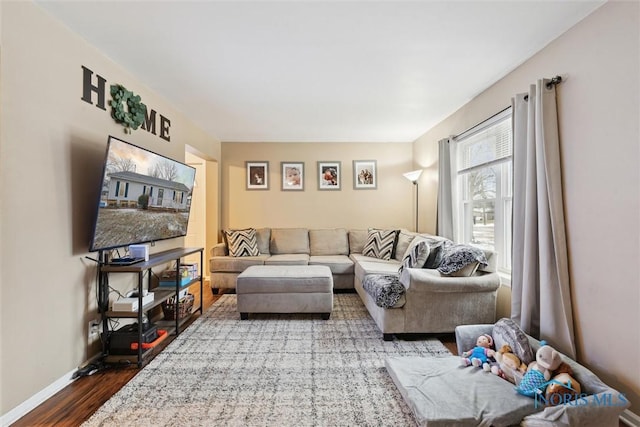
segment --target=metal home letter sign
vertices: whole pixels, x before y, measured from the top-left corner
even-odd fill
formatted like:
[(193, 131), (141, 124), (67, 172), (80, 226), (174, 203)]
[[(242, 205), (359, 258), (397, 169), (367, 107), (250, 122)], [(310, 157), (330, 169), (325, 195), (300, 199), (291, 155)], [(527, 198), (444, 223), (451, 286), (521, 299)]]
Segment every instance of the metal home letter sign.
[[(111, 116), (118, 123), (122, 124), (125, 128), (125, 133), (131, 133), (131, 129), (136, 130), (139, 126), (156, 136), (156, 118), (157, 114), (155, 110), (147, 108), (145, 104), (141, 102), (140, 96), (134, 94), (123, 86), (119, 84), (110, 85), (110, 90), (112, 99), (109, 103), (112, 108)], [(93, 106), (92, 95), (94, 92), (97, 96), (97, 100), (96, 107), (106, 111), (105, 104), (106, 79), (101, 76), (96, 74), (97, 82), (94, 86), (92, 82), (93, 71), (81, 65), (83, 72), (83, 96), (80, 98)], [(160, 133), (159, 137), (170, 142), (169, 128), (171, 123), (169, 119), (159, 113), (160, 127)]]

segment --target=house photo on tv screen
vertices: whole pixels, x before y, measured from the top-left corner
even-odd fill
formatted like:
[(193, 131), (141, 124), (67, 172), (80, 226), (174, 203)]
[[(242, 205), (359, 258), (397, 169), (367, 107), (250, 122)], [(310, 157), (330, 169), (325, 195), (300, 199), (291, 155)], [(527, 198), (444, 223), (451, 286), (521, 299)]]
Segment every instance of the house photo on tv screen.
[(179, 237), (186, 235), (190, 209), (192, 192), (195, 180), (195, 168), (110, 136), (108, 140), (106, 159), (104, 164), (101, 189), (90, 252)]

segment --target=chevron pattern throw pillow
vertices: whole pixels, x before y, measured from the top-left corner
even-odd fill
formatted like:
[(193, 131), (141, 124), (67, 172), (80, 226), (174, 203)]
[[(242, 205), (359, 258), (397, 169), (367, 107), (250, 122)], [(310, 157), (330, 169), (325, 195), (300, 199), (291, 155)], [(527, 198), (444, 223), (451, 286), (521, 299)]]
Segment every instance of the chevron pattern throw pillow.
[(385, 260), (390, 260), (394, 250), (398, 231), (396, 230), (387, 230), (369, 229), (367, 240), (363, 249), (363, 255)]
[(259, 252), (257, 244), (256, 233), (255, 229), (249, 228), (250, 229), (234, 230), (224, 230), (225, 237), (230, 256), (234, 257), (253, 256), (258, 256)]
[(409, 252), (404, 257), (399, 268), (398, 273), (401, 274), (404, 268), (421, 268), (424, 266), (427, 259), (429, 255), (429, 247), (426, 241), (421, 241), (413, 246)]

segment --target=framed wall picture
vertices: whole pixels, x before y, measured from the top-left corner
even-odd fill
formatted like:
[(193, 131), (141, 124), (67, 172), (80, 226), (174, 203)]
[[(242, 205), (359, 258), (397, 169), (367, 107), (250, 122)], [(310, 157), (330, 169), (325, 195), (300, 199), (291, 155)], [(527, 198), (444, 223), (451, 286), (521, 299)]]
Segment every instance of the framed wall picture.
[(287, 191), (304, 190), (304, 162), (281, 162), (281, 187), (283, 191)]
[(246, 186), (247, 190), (269, 190), (269, 177), (268, 173), (269, 161), (246, 161)]
[(318, 161), (318, 186), (319, 190), (341, 190), (341, 161)]
[(376, 189), (378, 180), (376, 168), (377, 164), (375, 160), (353, 160), (353, 175), (354, 189)]

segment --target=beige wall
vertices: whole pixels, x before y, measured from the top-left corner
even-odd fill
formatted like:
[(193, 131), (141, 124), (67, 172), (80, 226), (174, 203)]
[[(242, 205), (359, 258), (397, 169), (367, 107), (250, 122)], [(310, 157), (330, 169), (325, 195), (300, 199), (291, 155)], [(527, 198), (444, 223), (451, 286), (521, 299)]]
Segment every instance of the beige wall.
[[(561, 74), (566, 80), (558, 88), (562, 162), (573, 302), (578, 358), (606, 381), (626, 394), (633, 404), (632, 411), (640, 414), (640, 377), (636, 360), (640, 350), (640, 335), (637, 330), (640, 323), (639, 212), (640, 82), (640, 5), (636, 2), (609, 2), (504, 78), (420, 138), (414, 146), (416, 162), (425, 165), (432, 164), (437, 153), (437, 141), (452, 134), (457, 134), (510, 105), (510, 97), (524, 91), (539, 78)], [(433, 195), (422, 217), (432, 219), (436, 201)], [(425, 188), (425, 199), (434, 194), (435, 182), (432, 188)]]
[[(173, 158), (183, 161), (187, 144), (212, 159), (220, 159), (221, 143), (203, 132), (145, 86), (144, 78), (135, 78), (84, 41), (63, 27), (30, 2), (1, 2), (1, 94), (0, 109), (0, 200), (2, 204), (0, 236), (2, 305), (0, 309), (0, 331), (2, 347), (0, 413), (4, 414), (72, 371), (91, 356), (95, 347), (87, 346), (87, 321), (95, 316), (95, 264), (84, 258), (87, 253), (106, 142), (109, 134)], [(171, 120), (171, 143), (140, 129), (127, 136), (111, 118), (109, 113), (82, 101), (82, 64), (107, 79), (107, 84), (120, 83), (139, 94), (147, 105)], [(173, 239), (157, 244), (152, 250), (157, 251), (183, 245), (183, 239)]]
[[(222, 228), (261, 227), (343, 227), (347, 228), (392, 227), (414, 228), (414, 186), (401, 175), (412, 169), (412, 145), (408, 143), (391, 144), (373, 143), (222, 143)], [(377, 160), (378, 188), (374, 190), (354, 190), (352, 160)], [(342, 175), (342, 189), (338, 191), (318, 190), (317, 161), (341, 161)], [(269, 161), (270, 189), (265, 191), (246, 190), (245, 173), (245, 161)], [(305, 162), (304, 191), (281, 191), (281, 165), (282, 161)]]
[[(634, 412), (640, 413), (640, 382), (634, 357), (640, 349), (639, 321), (638, 222), (639, 60), (638, 3), (608, 3), (526, 63), (412, 144), (222, 144), (199, 130), (169, 104), (144, 87), (144, 78), (135, 78), (31, 4), (23, 2), (0, 2), (0, 355), (0, 414), (5, 413), (74, 369), (92, 353), (86, 343), (86, 322), (94, 310), (95, 265), (85, 259), (93, 214), (93, 205), (108, 133), (177, 159), (183, 159), (185, 143), (214, 160), (224, 158), (222, 163), (209, 162), (207, 205), (220, 212), (220, 225), (208, 229), (207, 241), (216, 241), (218, 228), (254, 226), (379, 227), (394, 226), (413, 228), (413, 186), (400, 175), (418, 166), (427, 169), (420, 181), (420, 231), (435, 232), (435, 198), (437, 187), (437, 140), (466, 129), (507, 106), (511, 96), (542, 76), (563, 75), (568, 79), (558, 88), (571, 270), (579, 359), (632, 399)], [(171, 144), (140, 130), (128, 135), (101, 110), (81, 101), (81, 64), (93, 69), (112, 83), (121, 83), (142, 96), (145, 103), (171, 119)], [(380, 189), (353, 191), (351, 160), (378, 159)], [(316, 160), (342, 160), (343, 188), (340, 192), (317, 191)], [(270, 191), (245, 191), (244, 160), (268, 160), (272, 166)], [(305, 192), (280, 191), (280, 161), (305, 161), (307, 175)], [(157, 245), (154, 250), (182, 245), (181, 238)], [(222, 204), (216, 207), (219, 181)]]

